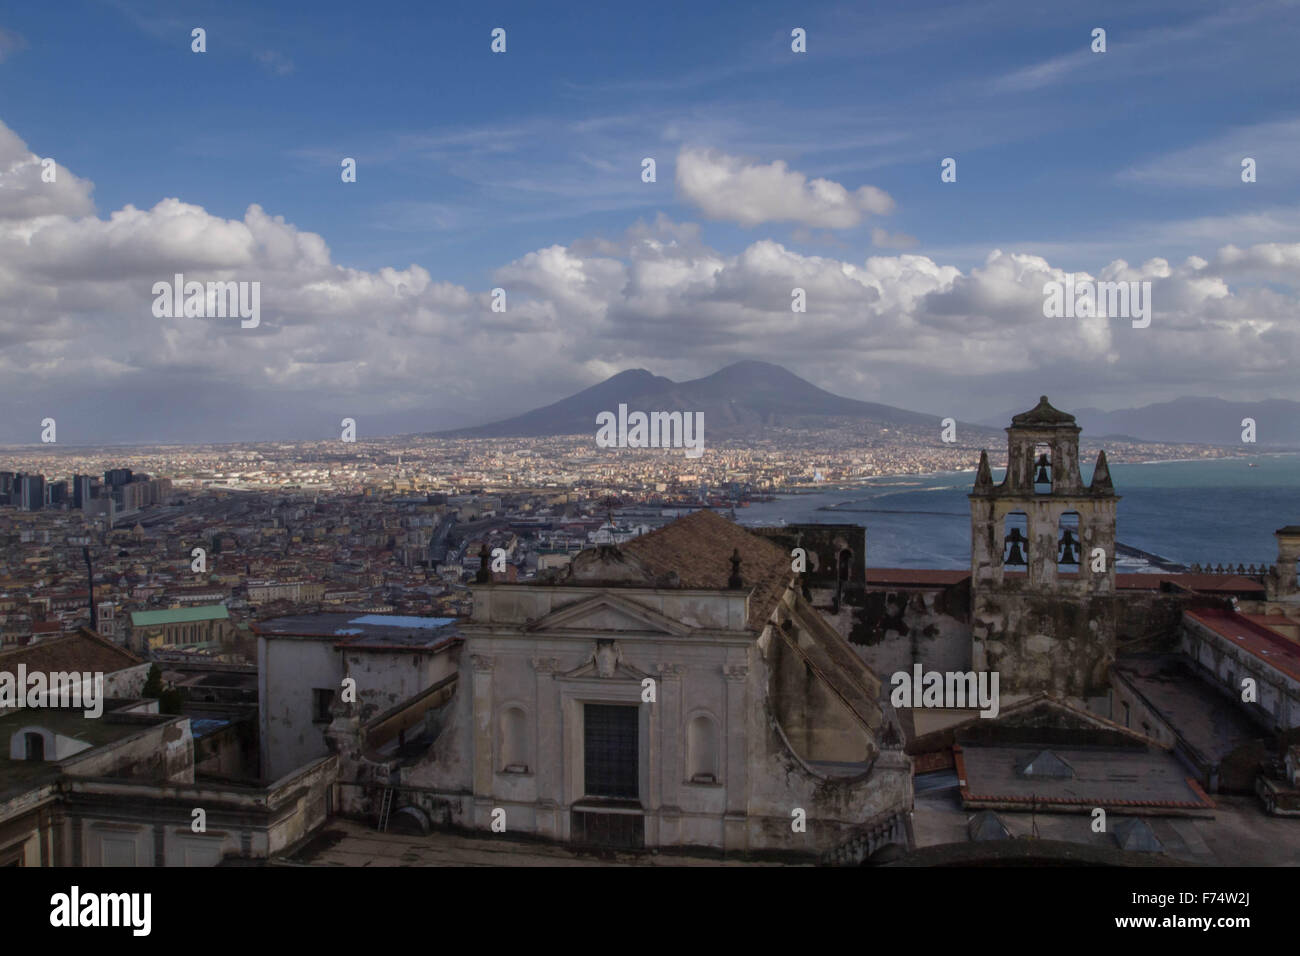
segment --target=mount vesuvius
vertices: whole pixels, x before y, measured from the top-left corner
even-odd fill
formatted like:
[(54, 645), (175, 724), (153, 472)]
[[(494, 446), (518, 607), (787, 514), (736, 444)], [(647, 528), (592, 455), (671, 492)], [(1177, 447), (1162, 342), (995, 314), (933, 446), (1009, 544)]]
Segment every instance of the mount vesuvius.
[[(642, 369), (628, 370), (555, 403), (509, 419), (482, 425), (435, 433), (440, 437), (459, 438), (539, 437), (594, 433), (599, 412), (617, 412), (619, 403), (627, 404), (629, 411), (703, 412), (708, 435), (719, 436), (742, 434), (766, 427), (834, 427), (846, 424), (845, 419), (887, 427), (905, 425), (940, 428), (940, 417), (885, 405), (844, 398), (813, 385), (779, 365), (755, 361), (734, 363), (708, 376), (679, 383)], [(975, 426), (965, 426), (981, 432), (992, 430)]]

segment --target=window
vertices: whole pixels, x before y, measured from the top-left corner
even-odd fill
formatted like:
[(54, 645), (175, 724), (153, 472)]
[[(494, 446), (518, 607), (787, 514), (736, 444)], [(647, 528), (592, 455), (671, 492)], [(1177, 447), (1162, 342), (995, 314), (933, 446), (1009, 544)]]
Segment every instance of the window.
[(687, 779), (694, 783), (718, 783), (718, 745), (716, 725), (711, 717), (702, 714), (693, 718), (688, 724), (687, 737)]
[(1028, 523), (1027, 515), (1023, 512), (1012, 512), (1005, 516), (1002, 560), (1004, 567), (1025, 568), (1028, 563), (1029, 540), (1027, 535)]
[(1080, 554), (1081, 544), (1079, 524), (1080, 518), (1078, 513), (1072, 511), (1061, 514), (1058, 522), (1057, 545), (1057, 564), (1058, 572), (1075, 573), (1080, 570), (1081, 558)]
[(526, 715), (520, 707), (507, 707), (501, 712), (500, 723), (500, 763), (503, 773), (527, 773), (529, 769), (527, 753), (526, 728)]
[(639, 711), (637, 706), (593, 704), (585, 704), (584, 709), (584, 752), (585, 794), (589, 796), (629, 799), (639, 798), (639, 746), (638, 733)]
[(1052, 458), (1050, 445), (1046, 443), (1039, 443), (1034, 446), (1033, 473), (1033, 486), (1035, 493), (1046, 494), (1052, 491)]
[(313, 700), (313, 723), (329, 723), (332, 719), (331, 711), (334, 699), (334, 689), (318, 689), (312, 690)]

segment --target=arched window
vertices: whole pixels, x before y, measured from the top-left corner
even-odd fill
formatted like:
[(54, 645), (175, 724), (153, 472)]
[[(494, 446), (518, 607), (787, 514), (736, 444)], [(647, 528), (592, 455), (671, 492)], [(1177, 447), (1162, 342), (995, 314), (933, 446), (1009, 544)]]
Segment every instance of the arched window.
[(1028, 523), (1027, 515), (1023, 512), (1013, 512), (1006, 515), (1004, 523), (1002, 562), (1004, 566), (1018, 569), (1027, 567), (1029, 554)]
[(1052, 450), (1050, 445), (1046, 443), (1037, 443), (1034, 447), (1034, 456), (1032, 466), (1033, 487), (1035, 492), (1041, 494), (1052, 493)]
[(1056, 560), (1058, 573), (1076, 573), (1080, 571), (1081, 560), (1080, 517), (1078, 513), (1073, 511), (1061, 513), (1058, 523), (1057, 546)]
[(718, 757), (718, 735), (715, 721), (708, 715), (700, 714), (690, 720), (687, 731), (687, 777), (691, 782), (704, 783), (717, 783), (719, 778)]
[(525, 713), (522, 708), (515, 706), (505, 708), (501, 713), (500, 722), (500, 765), (503, 772), (510, 773), (525, 773), (529, 772), (527, 740), (526, 735), (527, 721)]

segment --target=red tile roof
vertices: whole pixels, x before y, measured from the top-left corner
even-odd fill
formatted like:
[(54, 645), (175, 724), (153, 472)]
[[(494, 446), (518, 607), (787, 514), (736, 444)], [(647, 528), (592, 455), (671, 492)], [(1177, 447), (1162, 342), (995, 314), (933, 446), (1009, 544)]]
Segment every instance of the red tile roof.
[(901, 568), (877, 568), (867, 567), (866, 572), (866, 581), (868, 586), (875, 584), (927, 586), (950, 586), (970, 577), (970, 570), (913, 569)]
[(749, 603), (748, 627), (760, 631), (775, 608), (793, 574), (790, 554), (766, 538), (753, 534), (709, 510), (699, 510), (619, 546), (620, 550), (635, 557), (657, 576), (676, 571), (682, 588), (727, 589), (731, 571), (730, 559), (734, 549), (741, 557), (740, 573), (745, 589), (754, 588)]
[(68, 671), (72, 670), (111, 673), (140, 664), (142, 660), (124, 648), (101, 637), (86, 627), (76, 632), (17, 648), (0, 651), (0, 670), (12, 672), (19, 664), (24, 664), (29, 671)]
[(1199, 608), (1184, 611), (1185, 616), (1192, 619), (1240, 647), (1270, 666), (1296, 680), (1300, 680), (1300, 646), (1282, 636), (1238, 613), (1219, 609)]

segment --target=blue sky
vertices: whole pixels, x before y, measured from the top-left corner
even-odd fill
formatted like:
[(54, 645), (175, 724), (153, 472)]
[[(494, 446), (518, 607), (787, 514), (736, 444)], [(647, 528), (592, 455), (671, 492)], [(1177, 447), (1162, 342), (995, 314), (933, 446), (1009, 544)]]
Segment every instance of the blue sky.
[[(971, 277), (993, 250), (1042, 258), (1058, 269), (1100, 273), (1111, 261), (1214, 259), (1221, 247), (1295, 243), (1300, 201), (1300, 120), (1296, 104), (1300, 10), (1294, 2), (1041, 4), (1033, 2), (929, 4), (609, 4), (114, 2), (62, 2), (57, 15), (32, 4), (0, 11), (0, 120), (35, 156), (47, 156), (93, 187), (93, 215), (104, 221), (128, 205), (144, 211), (171, 197), (224, 221), (243, 221), (250, 204), (327, 243), (331, 266), (371, 273), (418, 266), (432, 279), (479, 295), (502, 282), (501, 271), (544, 249), (621, 241), (637, 222), (698, 226), (697, 240), (722, 262), (768, 241), (801, 258), (858, 264), (873, 256), (922, 256)], [(780, 162), (804, 177), (887, 194), (891, 212), (860, 215), (851, 225), (819, 226), (816, 216), (729, 215), (676, 183), (678, 158), (690, 148), (758, 167)], [(476, 397), (468, 378), (439, 400), (438, 426), (460, 424), (477, 409), (520, 410), (574, 391), (631, 362), (670, 375), (705, 374), (730, 358), (720, 348), (673, 356), (625, 343), (518, 374), (519, 387)], [(834, 392), (937, 411), (978, 394), (989, 412), (1023, 404), (1020, 395), (983, 396), (997, 369), (978, 367), (935, 394), (901, 388), (885, 373), (837, 372), (830, 352), (797, 357), (746, 346), (731, 357), (780, 361)], [(1076, 403), (1114, 407), (1199, 391), (1241, 397), (1284, 394), (1283, 378), (1245, 365), (1214, 389), (1198, 389), (1195, 363), (1167, 382), (1115, 378), (1116, 359), (1099, 347), (1100, 374), (1068, 384)], [(419, 396), (391, 393), (364, 377), (352, 381), (364, 406), (397, 421)], [(1220, 278), (1238, 292), (1291, 294), (1291, 275), (1256, 271)], [(1290, 356), (1295, 328), (1249, 326)], [(140, 375), (184, 373), (157, 356), (131, 366)], [(1256, 300), (1242, 314), (1255, 323), (1284, 321)], [(546, 282), (521, 283), (540, 316)], [(1241, 183), (1240, 157), (1257, 160), (1258, 182)], [(357, 158), (357, 183), (340, 182), (341, 158)], [(939, 181), (943, 157), (957, 158), (957, 183)], [(207, 53), (190, 52), (190, 29), (207, 30)], [(493, 27), (507, 30), (507, 53), (489, 51)], [(656, 158), (657, 183), (641, 182), (641, 159)], [(790, 51), (794, 27), (807, 30), (807, 54)], [(1106, 53), (1089, 50), (1094, 27), (1107, 30)], [(103, 386), (129, 388), (131, 376), (120, 368)], [(622, 295), (603, 305), (602, 322), (626, 306)], [(270, 374), (249, 388), (274, 392), (279, 379)], [(682, 328), (699, 327), (699, 315), (678, 317)], [(586, 329), (607, 341), (621, 329)], [(567, 349), (553, 336), (546, 354)]]

